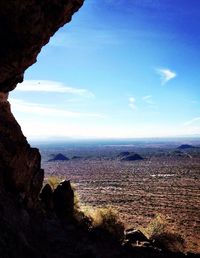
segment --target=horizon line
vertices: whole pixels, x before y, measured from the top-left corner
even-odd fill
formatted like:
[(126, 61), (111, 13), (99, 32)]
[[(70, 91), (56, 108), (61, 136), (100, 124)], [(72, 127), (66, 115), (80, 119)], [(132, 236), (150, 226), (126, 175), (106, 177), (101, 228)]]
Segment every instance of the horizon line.
[(164, 139), (168, 140), (183, 139), (195, 139), (200, 140), (200, 135), (180, 135), (176, 136), (162, 136), (154, 137), (156, 136), (151, 137), (147, 136), (147, 137), (135, 137), (127, 138), (99, 138), (91, 137), (93, 138), (85, 137), (62, 137), (57, 137), (39, 138), (31, 138), (27, 140), (30, 142), (63, 142), (82, 141), (129, 141), (148, 140), (160, 140)]

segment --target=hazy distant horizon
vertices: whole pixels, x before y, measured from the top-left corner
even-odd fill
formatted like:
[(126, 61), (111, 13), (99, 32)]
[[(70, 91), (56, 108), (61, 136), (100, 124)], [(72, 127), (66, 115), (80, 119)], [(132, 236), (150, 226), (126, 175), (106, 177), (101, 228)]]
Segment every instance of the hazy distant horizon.
[(136, 143), (159, 143), (157, 142), (164, 143), (170, 143), (168, 142), (175, 143), (185, 144), (190, 143), (195, 143), (200, 146), (200, 136), (195, 136), (191, 137), (185, 136), (186, 137), (183, 136), (179, 137), (153, 137), (133, 138), (56, 138), (36, 139), (31, 139), (29, 140), (31, 144), (55, 144), (64, 145), (69, 143), (76, 144), (82, 143), (97, 144), (95, 143), (104, 144), (117, 144), (130, 145)]

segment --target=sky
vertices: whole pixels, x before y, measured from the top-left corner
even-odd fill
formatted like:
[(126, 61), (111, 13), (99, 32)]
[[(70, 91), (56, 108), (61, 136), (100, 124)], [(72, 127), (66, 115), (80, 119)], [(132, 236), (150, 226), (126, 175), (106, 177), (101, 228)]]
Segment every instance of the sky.
[(29, 139), (76, 138), (130, 138), (186, 136), (200, 136), (200, 29), (200, 0), (100, 0), (85, 0), (83, 7), (74, 15), (71, 22), (60, 29), (42, 50), (37, 59), (37, 63), (30, 67), (25, 73), (25, 79), (10, 95), (12, 110), (24, 133)]

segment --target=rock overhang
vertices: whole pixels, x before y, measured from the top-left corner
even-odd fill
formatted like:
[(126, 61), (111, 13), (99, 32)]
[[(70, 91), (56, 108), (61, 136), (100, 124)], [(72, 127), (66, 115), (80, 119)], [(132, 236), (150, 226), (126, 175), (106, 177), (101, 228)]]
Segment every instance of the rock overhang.
[(36, 61), (37, 56), (43, 47), (60, 27), (71, 20), (73, 14), (80, 8), (83, 3), (83, 0), (44, 0), (40, 1), (36, 0), (9, 0), (11, 1), (4, 0), (0, 0), (0, 33), (1, 37), (0, 46), (0, 92), (8, 92), (14, 89), (18, 83), (22, 82), (23, 80), (24, 71)]

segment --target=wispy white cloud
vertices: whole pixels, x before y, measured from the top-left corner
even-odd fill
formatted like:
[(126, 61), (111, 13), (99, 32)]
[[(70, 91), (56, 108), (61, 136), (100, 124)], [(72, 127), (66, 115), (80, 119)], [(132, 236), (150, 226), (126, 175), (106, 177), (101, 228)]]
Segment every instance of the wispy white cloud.
[(154, 105), (155, 104), (152, 98), (152, 95), (146, 95), (148, 96), (144, 96), (142, 97), (143, 101), (144, 101), (149, 104), (152, 105)]
[(135, 103), (136, 101), (134, 97), (129, 97), (128, 102), (129, 100), (129, 106), (132, 110), (136, 110), (136, 104)]
[(184, 123), (184, 126), (188, 126), (193, 124), (199, 121), (200, 121), (200, 117), (196, 117)]
[(41, 116), (49, 116), (54, 117), (52, 116), (61, 117), (75, 118), (86, 117), (103, 118), (106, 116), (100, 115), (102, 114), (90, 113), (76, 112), (70, 111), (63, 109), (53, 108), (55, 107), (30, 102), (26, 102), (20, 99), (10, 98), (9, 99), (12, 109), (17, 112), (25, 113), (34, 114)]
[(147, 95), (142, 97), (143, 100), (147, 100), (152, 98), (152, 95)]
[(157, 68), (155, 69), (156, 73), (160, 75), (161, 85), (165, 85), (168, 82), (176, 77), (178, 75), (175, 72), (167, 68)]
[(94, 97), (94, 94), (86, 89), (82, 89), (73, 87), (70, 87), (65, 85), (61, 82), (45, 80), (25, 80), (25, 81), (19, 84), (18, 85), (16, 89), (17, 91), (34, 92), (40, 92), (57, 93), (61, 93), (72, 94), (87, 97)]

